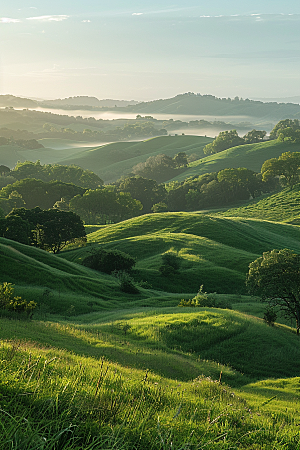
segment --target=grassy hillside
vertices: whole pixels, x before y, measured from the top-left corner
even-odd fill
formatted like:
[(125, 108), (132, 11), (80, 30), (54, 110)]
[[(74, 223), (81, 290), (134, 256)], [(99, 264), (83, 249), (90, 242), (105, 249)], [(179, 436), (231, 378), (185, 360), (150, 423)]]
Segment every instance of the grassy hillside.
[(149, 157), (159, 154), (165, 154), (172, 156), (179, 152), (184, 152), (188, 155), (195, 153), (200, 157), (204, 155), (202, 150), (205, 145), (213, 140), (202, 136), (162, 136), (143, 141), (123, 142), (112, 143), (80, 152), (70, 158), (62, 160), (61, 163), (66, 164), (75, 164), (87, 169), (92, 170), (96, 173), (106, 182), (111, 182), (130, 172), (133, 166), (144, 161)]
[[(66, 313), (72, 312), (77, 314), (88, 313), (92, 308), (99, 309), (106, 309), (119, 304), (121, 295), (120, 287), (115, 278), (86, 268), (82, 266), (63, 260), (56, 256), (47, 252), (6, 239), (0, 238), (1, 271), (0, 276), (0, 282), (9, 282), (16, 285), (16, 293), (23, 296), (28, 300), (33, 300), (46, 307), (47, 312)], [(122, 302), (130, 301), (130, 296), (122, 293)], [(150, 296), (142, 292), (135, 300), (141, 299)]]
[(300, 199), (299, 195), (300, 189), (300, 185), (296, 185), (293, 189), (287, 188), (278, 193), (255, 200), (253, 200), (246, 205), (238, 208), (232, 208), (219, 214), (229, 217), (243, 217), (254, 218), (273, 221), (300, 224)]
[(234, 168), (243, 167), (260, 173), (262, 163), (268, 159), (280, 156), (282, 153), (287, 151), (296, 152), (300, 151), (300, 144), (287, 144), (286, 142), (268, 141), (262, 143), (254, 144), (250, 144), (234, 147), (213, 155), (208, 156), (199, 160), (190, 163), (188, 169), (183, 173), (174, 178), (174, 180), (182, 181), (187, 177), (200, 175), (206, 173), (215, 172), (227, 168)]
[(79, 322), (34, 322), (25, 323), (0, 319), (1, 356), (2, 368), (0, 375), (1, 414), (0, 449), (6, 450), (13, 441), (16, 449), (107, 450), (115, 448), (124, 450), (209, 449), (258, 449), (271, 450), (282, 448), (297, 450), (299, 443), (298, 425), (299, 378), (281, 378), (299, 374), (299, 349), (297, 336), (285, 327), (270, 328), (258, 320), (235, 312), (220, 310), (183, 311), (178, 308), (155, 310), (143, 309), (127, 311), (112, 311), (102, 314), (95, 313), (82, 317)]
[[(154, 288), (158, 288), (171, 292), (197, 292), (202, 283), (209, 292), (230, 293), (245, 293), (245, 277), (249, 263), (266, 251), (276, 248), (291, 248), (300, 253), (300, 230), (296, 226), (280, 224), (258, 220), (227, 218), (182, 212), (174, 213), (150, 214), (105, 227), (88, 235), (88, 242), (93, 246), (100, 244), (105, 248), (116, 248), (134, 256), (137, 260), (134, 276), (138, 279), (150, 282)], [(179, 272), (166, 278), (160, 274), (159, 268), (162, 263), (161, 254), (171, 252), (179, 257), (181, 266)], [(90, 250), (90, 246), (62, 253), (61, 257), (71, 261), (80, 263)]]

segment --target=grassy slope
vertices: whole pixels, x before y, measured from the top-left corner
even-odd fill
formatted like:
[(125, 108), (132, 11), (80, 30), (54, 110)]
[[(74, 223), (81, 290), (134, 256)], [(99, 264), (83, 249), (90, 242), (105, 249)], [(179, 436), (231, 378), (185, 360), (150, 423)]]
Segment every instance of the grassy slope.
[(254, 144), (250, 144), (234, 147), (213, 155), (208, 156), (194, 162), (190, 163), (189, 168), (183, 173), (174, 178), (174, 180), (183, 181), (186, 177), (200, 175), (205, 173), (216, 172), (226, 168), (232, 168), (245, 167), (256, 172), (260, 172), (263, 162), (271, 158), (280, 156), (284, 152), (289, 151), (293, 152), (300, 151), (300, 144), (290, 144), (274, 141), (263, 142), (265, 143)]
[[(300, 252), (300, 231), (298, 227), (289, 225), (246, 219), (224, 218), (183, 212), (177, 213), (150, 214), (105, 227), (88, 235), (89, 243), (95, 245), (101, 244), (106, 248), (117, 248), (137, 258), (135, 276), (140, 279), (148, 280), (154, 287), (173, 292), (196, 292), (200, 284), (204, 284), (206, 290), (226, 293), (245, 292), (244, 282), (249, 263), (255, 259), (265, 251), (275, 248), (290, 248)], [(175, 253), (181, 258), (181, 267), (179, 273), (168, 278), (161, 276), (158, 270), (161, 263), (161, 255), (169, 251)], [(80, 262), (90, 249), (88, 247), (61, 253), (62, 257), (74, 262)]]
[[(10, 282), (16, 285), (16, 293), (23, 296), (28, 300), (35, 300), (39, 304), (44, 303), (52, 312), (63, 313), (73, 305), (77, 314), (85, 313), (91, 310), (87, 303), (91, 301), (96, 302), (95, 308), (105, 309), (113, 306), (117, 306), (120, 300), (120, 292), (119, 285), (113, 277), (91, 270), (79, 265), (64, 260), (54, 255), (38, 249), (20, 244), (0, 237), (1, 272), (0, 282)], [(150, 296), (142, 293), (138, 299)], [(123, 294), (123, 301), (131, 298)], [(51, 290), (47, 296), (46, 289)]]
[(108, 144), (92, 149), (81, 152), (70, 158), (65, 159), (60, 162), (63, 164), (75, 164), (87, 169), (92, 170), (96, 173), (106, 182), (114, 181), (129, 172), (134, 165), (145, 161), (148, 157), (163, 153), (172, 156), (181, 151), (185, 152), (189, 155), (193, 153), (202, 154), (202, 148), (213, 139), (200, 136), (162, 136), (142, 141), (124, 142), (120, 142)]
[(296, 185), (293, 189), (287, 188), (278, 193), (254, 200), (245, 205), (238, 208), (232, 208), (219, 214), (229, 217), (244, 217), (261, 219), (265, 220), (285, 222), (299, 224), (300, 208), (300, 200), (299, 195), (300, 189), (300, 185)]
[[(262, 448), (269, 450), (279, 448), (297, 449), (299, 414), (299, 378), (267, 379), (263, 378), (295, 376), (299, 373), (299, 349), (297, 336), (285, 327), (270, 328), (257, 319), (249, 318), (237, 312), (218, 310), (161, 309), (153, 311), (144, 308), (139, 310), (94, 313), (72, 323), (37, 322), (25, 323), (0, 319), (0, 336), (2, 340), (0, 386), (2, 422), (0, 449), (5, 450), (18, 429), (18, 441), (28, 450), (37, 449), (38, 437), (49, 445), (62, 434), (66, 440), (58, 443), (62, 449), (88, 448), (93, 450), (118, 448), (127, 449), (182, 449), (184, 442), (194, 443), (194, 449)], [(229, 382), (235, 389), (211, 381), (207, 376), (218, 379), (222, 369), (222, 382)], [(125, 335), (123, 329), (124, 324), (131, 326)], [(74, 427), (72, 433), (68, 433), (70, 422)], [(18, 421), (23, 415), (27, 420)], [(151, 370), (145, 377), (146, 368)], [(84, 441), (85, 447), (77, 446)], [(277, 441), (280, 447), (273, 447)]]

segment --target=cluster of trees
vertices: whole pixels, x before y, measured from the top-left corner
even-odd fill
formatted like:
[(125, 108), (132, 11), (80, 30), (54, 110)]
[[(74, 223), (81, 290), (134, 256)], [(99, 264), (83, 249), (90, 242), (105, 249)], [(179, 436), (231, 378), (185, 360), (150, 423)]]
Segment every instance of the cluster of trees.
[(63, 198), (70, 199), (76, 195), (85, 193), (86, 189), (71, 183), (64, 183), (57, 181), (45, 182), (41, 180), (33, 178), (25, 178), (3, 187), (0, 192), (0, 206), (7, 215), (13, 208), (27, 207), (26, 208), (31, 209), (37, 206), (41, 207), (43, 209), (48, 209), (53, 207), (56, 202)]
[(128, 123), (121, 127), (110, 127), (103, 130), (85, 128), (83, 131), (77, 131), (69, 127), (63, 127), (59, 128), (49, 123), (45, 123), (43, 126), (44, 133), (40, 133), (38, 137), (66, 138), (76, 140), (89, 140), (114, 141), (125, 140), (135, 138), (141, 138), (158, 136), (167, 134), (167, 130), (155, 127), (151, 121), (138, 122)]
[(43, 210), (37, 207), (33, 209), (24, 209), (26, 208), (15, 209), (3, 219), (0, 219), (0, 236), (9, 239), (17, 241), (27, 245), (31, 245), (54, 253), (58, 253), (67, 245), (71, 243), (80, 241), (82, 243), (86, 242), (86, 232), (81, 218), (73, 212), (66, 212), (53, 209)]
[(300, 152), (285, 152), (277, 158), (272, 158), (267, 160), (263, 163), (261, 171), (262, 175), (262, 179), (267, 182), (275, 177), (278, 177), (283, 185), (291, 187), (291, 188), (300, 181)]
[(278, 122), (270, 133), (270, 138), (271, 140), (280, 138), (280, 140), (287, 140), (289, 134), (292, 136), (295, 132), (295, 136), (299, 136), (300, 135), (296, 132), (300, 129), (300, 121), (297, 119), (285, 119)]
[(206, 155), (213, 154), (217, 153), (236, 146), (247, 144), (256, 143), (260, 142), (264, 140), (266, 135), (266, 131), (261, 131), (253, 129), (253, 130), (248, 132), (243, 138), (239, 136), (236, 130), (224, 131), (220, 132), (218, 136), (214, 140), (213, 142), (206, 145), (203, 150)]
[(245, 168), (237, 168), (235, 169), (224, 169), (218, 172), (201, 175), (202, 176), (187, 179), (181, 183), (177, 182), (171, 183), (166, 186), (167, 192), (166, 202), (169, 209), (173, 211), (202, 209), (226, 205), (237, 201), (246, 200), (257, 197), (263, 192), (267, 192), (275, 189), (275, 183), (273, 178), (267, 182), (263, 182), (261, 175)]
[(72, 165), (48, 164), (42, 165), (39, 160), (35, 162), (28, 161), (22, 162), (18, 162), (14, 169), (10, 173), (15, 179), (20, 180), (27, 178), (34, 178), (45, 182), (58, 181), (65, 183), (71, 183), (84, 188), (93, 189), (97, 188), (103, 184), (103, 180), (92, 171), (83, 169), (80, 166)]
[(154, 205), (164, 201), (166, 197), (167, 192), (165, 188), (164, 184), (158, 184), (157, 181), (139, 176), (134, 176), (130, 177), (126, 177), (119, 180), (115, 184), (119, 192), (126, 192), (130, 194), (133, 198), (140, 201), (142, 205), (141, 214), (150, 213)]
[(8, 138), (1, 136), (0, 137), (0, 146), (7, 145), (15, 145), (23, 148), (30, 149), (36, 149), (43, 148), (45, 147), (41, 144), (35, 139), (27, 139), (29, 140), (24, 139), (20, 139)]
[(77, 195), (70, 200), (69, 205), (69, 209), (79, 215), (86, 224), (103, 224), (122, 221), (141, 214), (143, 207), (142, 203), (134, 198), (127, 192), (120, 192), (113, 186), (108, 186), (102, 189), (88, 190), (82, 195)]
[(174, 177), (186, 168), (188, 161), (185, 152), (180, 152), (173, 157), (173, 158), (169, 156), (164, 154), (160, 154), (155, 156), (149, 157), (144, 163), (140, 163), (136, 165), (132, 168), (132, 173), (143, 177), (153, 179), (160, 183)]

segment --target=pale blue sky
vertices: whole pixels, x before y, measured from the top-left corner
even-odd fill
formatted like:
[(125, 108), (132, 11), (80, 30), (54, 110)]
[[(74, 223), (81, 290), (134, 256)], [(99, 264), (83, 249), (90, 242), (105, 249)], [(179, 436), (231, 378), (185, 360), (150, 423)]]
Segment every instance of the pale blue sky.
[(101, 98), (116, 98), (144, 100), (163, 98), (190, 91), (226, 97), (282, 97), (300, 95), (300, 2), (285, 0), (211, 0), (149, 1), (87, 0), (83, 1), (71, 0), (11, 0), (0, 8), (0, 93), (46, 98), (66, 97), (76, 95), (89, 95)]

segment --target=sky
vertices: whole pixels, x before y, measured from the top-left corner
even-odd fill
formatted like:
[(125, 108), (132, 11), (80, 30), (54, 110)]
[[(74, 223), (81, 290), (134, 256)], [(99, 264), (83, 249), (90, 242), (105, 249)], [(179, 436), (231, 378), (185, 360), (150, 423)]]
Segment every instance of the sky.
[(95, 96), (100, 99), (107, 98), (145, 101), (170, 97), (186, 92), (215, 95), (220, 97), (264, 98), (300, 96), (300, 2), (295, 0), (124, 0), (0, 0), (1, 5), (0, 12), (0, 94), (11, 94), (25, 97), (49, 99), (81, 95)]

